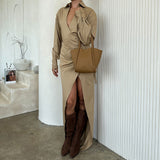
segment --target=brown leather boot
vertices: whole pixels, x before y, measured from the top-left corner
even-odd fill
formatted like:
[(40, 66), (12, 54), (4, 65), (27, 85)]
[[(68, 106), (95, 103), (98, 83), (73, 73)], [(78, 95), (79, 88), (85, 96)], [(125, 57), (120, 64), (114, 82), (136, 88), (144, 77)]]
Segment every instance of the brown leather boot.
[(61, 150), (61, 155), (64, 156), (69, 153), (72, 139), (74, 131), (75, 131), (76, 119), (76, 112), (72, 113), (74, 114), (69, 115), (65, 114), (65, 140)]
[(77, 120), (76, 124), (76, 128), (75, 132), (73, 136), (72, 143), (70, 149), (70, 157), (72, 158), (76, 156), (80, 151), (80, 140), (84, 130), (85, 130), (88, 118), (87, 115), (86, 110), (83, 110), (79, 109)]

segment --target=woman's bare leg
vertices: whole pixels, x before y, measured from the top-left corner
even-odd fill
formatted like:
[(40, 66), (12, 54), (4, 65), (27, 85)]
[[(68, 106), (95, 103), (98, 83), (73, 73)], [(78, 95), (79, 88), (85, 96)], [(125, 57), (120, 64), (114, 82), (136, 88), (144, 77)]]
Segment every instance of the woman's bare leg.
[(79, 77), (77, 77), (77, 86), (78, 90), (79, 104), (80, 104), (79, 107), (81, 110), (85, 110), (85, 106), (83, 94), (82, 88), (81, 81)]
[(76, 79), (73, 85), (70, 93), (66, 102), (66, 114), (68, 115), (72, 115), (70, 114), (74, 113), (75, 108), (77, 99), (77, 88)]

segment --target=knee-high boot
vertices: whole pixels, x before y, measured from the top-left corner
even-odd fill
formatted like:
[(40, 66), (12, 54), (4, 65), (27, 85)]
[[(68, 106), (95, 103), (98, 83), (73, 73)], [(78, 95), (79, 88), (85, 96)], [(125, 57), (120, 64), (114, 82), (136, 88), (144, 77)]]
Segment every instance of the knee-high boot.
[(61, 155), (64, 156), (69, 153), (72, 139), (75, 129), (76, 121), (76, 112), (72, 113), (74, 114), (68, 115), (66, 113), (66, 108), (65, 111), (65, 140), (61, 150)]
[(80, 140), (84, 130), (85, 130), (88, 118), (87, 115), (86, 110), (83, 110), (79, 109), (78, 114), (76, 125), (76, 129), (73, 136), (72, 143), (70, 149), (70, 157), (72, 158), (74, 157), (79, 153), (80, 149)]

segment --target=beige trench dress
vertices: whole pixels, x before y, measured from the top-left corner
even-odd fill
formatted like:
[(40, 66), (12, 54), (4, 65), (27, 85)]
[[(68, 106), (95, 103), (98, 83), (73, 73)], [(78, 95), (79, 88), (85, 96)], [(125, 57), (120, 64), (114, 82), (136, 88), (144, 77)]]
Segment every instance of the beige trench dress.
[(87, 112), (88, 120), (86, 129), (83, 134), (81, 140), (81, 145), (80, 150), (85, 150), (89, 148), (92, 144), (93, 133), (94, 117), (94, 82), (96, 82), (96, 77), (94, 73), (81, 73), (75, 72), (73, 63), (70, 51), (75, 48), (78, 48), (78, 41), (80, 38), (81, 44), (81, 48), (86, 48), (91, 46), (91, 33), (95, 39), (97, 27), (97, 17), (95, 11), (91, 8), (86, 6), (82, 0), (79, 4), (80, 9), (75, 11), (75, 15), (69, 25), (67, 25), (67, 17), (71, 4), (71, 2), (66, 5), (66, 6), (59, 9), (56, 15), (55, 23), (54, 42), (54, 46), (52, 49), (52, 69), (57, 68), (57, 60), (60, 59), (60, 70), (62, 86), (63, 100), (63, 123), (65, 126), (65, 113), (66, 101), (68, 97), (74, 83), (78, 75), (81, 81), (81, 82), (86, 111)]

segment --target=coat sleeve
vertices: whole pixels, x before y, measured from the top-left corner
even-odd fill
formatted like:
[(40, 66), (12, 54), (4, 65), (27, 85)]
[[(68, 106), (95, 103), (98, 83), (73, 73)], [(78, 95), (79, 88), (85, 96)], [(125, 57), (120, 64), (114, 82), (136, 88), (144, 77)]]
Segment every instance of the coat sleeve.
[(61, 45), (62, 40), (60, 26), (59, 24), (58, 13), (56, 15), (55, 22), (54, 37), (54, 41), (53, 45), (54, 45), (52, 49), (52, 69), (58, 68), (57, 61), (57, 59), (60, 59), (60, 55)]
[(91, 33), (92, 35), (95, 40), (96, 35), (97, 25), (97, 18), (96, 14), (94, 10), (91, 10), (89, 14), (87, 16), (83, 13), (84, 11), (82, 13), (82, 9), (80, 12), (80, 9), (75, 12), (75, 13), (78, 18), (78, 22), (77, 26), (78, 24), (77, 28), (78, 26), (77, 32), (80, 39), (81, 43), (83, 43), (83, 45), (89, 45), (91, 41)]

